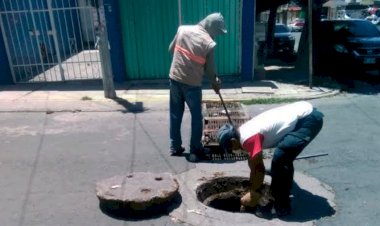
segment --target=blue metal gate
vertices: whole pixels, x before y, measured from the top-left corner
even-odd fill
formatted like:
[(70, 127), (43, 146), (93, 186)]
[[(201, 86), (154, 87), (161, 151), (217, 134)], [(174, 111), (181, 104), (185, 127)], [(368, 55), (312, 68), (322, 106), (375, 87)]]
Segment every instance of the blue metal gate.
[(105, 25), (103, 5), (101, 0), (0, 0), (0, 23), (14, 83), (47, 82), (52, 82), (72, 80), (102, 79), (102, 74), (101, 62), (96, 43), (99, 27)]

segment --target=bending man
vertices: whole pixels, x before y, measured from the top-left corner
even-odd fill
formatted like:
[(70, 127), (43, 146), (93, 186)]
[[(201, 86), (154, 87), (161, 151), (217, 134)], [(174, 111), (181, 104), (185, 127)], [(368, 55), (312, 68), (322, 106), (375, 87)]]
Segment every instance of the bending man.
[(294, 173), (293, 162), (306, 146), (314, 139), (321, 129), (323, 124), (323, 114), (317, 110), (308, 102), (301, 101), (279, 107), (263, 112), (242, 125), (236, 130), (232, 125), (228, 124), (221, 127), (218, 132), (217, 137), (221, 147), (228, 151), (231, 149), (243, 149), (249, 153), (250, 181), (252, 185), (249, 192), (245, 196), (241, 198), (241, 205), (248, 207), (256, 207), (260, 198), (260, 194), (259, 190), (263, 184), (265, 172), (263, 160), (262, 150), (268, 148), (275, 148), (271, 166), (271, 173), (272, 179), (271, 186), (271, 190), (274, 200), (274, 206), (277, 216), (282, 217), (290, 214), (291, 210), (290, 199), (290, 191), (292, 186)]

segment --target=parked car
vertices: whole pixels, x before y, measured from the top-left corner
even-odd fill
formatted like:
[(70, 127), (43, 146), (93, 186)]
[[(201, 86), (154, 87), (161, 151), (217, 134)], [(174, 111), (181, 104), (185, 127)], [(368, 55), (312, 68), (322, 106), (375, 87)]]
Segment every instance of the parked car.
[(352, 20), (327, 20), (321, 21), (318, 34), (322, 34), (314, 41), (314, 67), (316, 72), (329, 71), (333, 69), (337, 70), (340, 72), (350, 72), (348, 73), (337, 73), (341, 75), (356, 74), (355, 72), (366, 70), (380, 70), (380, 32), (374, 24), (366, 20), (356, 19)]
[(292, 32), (298, 32), (302, 31), (303, 27), (305, 23), (304, 19), (295, 19), (295, 20), (288, 24), (288, 26)]
[(274, 34), (274, 39), (273, 48), (274, 54), (279, 55), (277, 54), (289, 55), (294, 53), (295, 38), (286, 25), (282, 24), (277, 24), (275, 25)]

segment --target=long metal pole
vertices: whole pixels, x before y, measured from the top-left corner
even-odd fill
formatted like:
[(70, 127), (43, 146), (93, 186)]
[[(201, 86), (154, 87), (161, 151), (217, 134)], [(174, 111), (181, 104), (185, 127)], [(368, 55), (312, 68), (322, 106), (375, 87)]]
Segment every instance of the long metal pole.
[(181, 0), (178, 0), (178, 11), (179, 25), (182, 25), (182, 4)]
[[(13, 82), (15, 83), (17, 82), (15, 73), (14, 68), (13, 62), (11, 56), (11, 55), (8, 38), (6, 32), (5, 33), (5, 28), (3, 20), (3, 16), (7, 17), (7, 14), (4, 14), (0, 13), (0, 22), (1, 32), (3, 36), (2, 36), (4, 40), (5, 45), (5, 49), (7, 54), (9, 64), (12, 75)], [(7, 20), (7, 18), (4, 19)]]
[(312, 12), (313, 6), (312, 0), (308, 0), (308, 37), (309, 43), (308, 48), (309, 46), (309, 88), (311, 89), (313, 86), (313, 47), (312, 49), (313, 43), (313, 33), (312, 26), (313, 22), (312, 18), (313, 14)]
[[(310, 155), (300, 156), (296, 157), (295, 160), (298, 160), (312, 158), (317, 157), (326, 156), (329, 154), (327, 153), (321, 153), (319, 154)], [(271, 176), (271, 170), (267, 168), (265, 170), (265, 174)]]
[(233, 125), (231, 118), (229, 114), (228, 109), (227, 109), (222, 97), (220, 92), (219, 90), (218, 94), (220, 98), (222, 104), (226, 113), (228, 120), (231, 125)]
[[(36, 38), (37, 42), (37, 46), (39, 46), (39, 31), (38, 31), (35, 19), (33, 13), (31, 12), (31, 16), (33, 25), (33, 34)], [(41, 51), (38, 51), (39, 59), (40, 57), (41, 67), (43, 68), (43, 72), (45, 81), (46, 81), (46, 75), (44, 65), (45, 67), (44, 63), (43, 58), (41, 54)], [(30, 10), (32, 10), (33, 9), (31, 0), (29, 0), (29, 4)]]
[(296, 157), (295, 160), (296, 160), (311, 158), (325, 156), (329, 155), (327, 154), (329, 153), (319, 153), (321, 154), (308, 155)]
[[(54, 45), (57, 57), (58, 63), (61, 79), (63, 81), (65, 81), (64, 70), (62, 66), (62, 61), (60, 53), (59, 44), (57, 36), (57, 32), (54, 15), (53, 14), (52, 4), (52, 0), (49, 0), (47, 1), (48, 7), (49, 16), (52, 28), (52, 32), (54, 43)], [(30, 1), (30, 5), (32, 5), (31, 2), (31, 0)], [(45, 71), (44, 74), (45, 76)], [(46, 81), (46, 76), (45, 79)], [(59, 16), (58, 17), (59, 19)]]
[(100, 30), (99, 45), (99, 51), (101, 60), (102, 72), (103, 76), (102, 77), (104, 92), (104, 96), (107, 98), (113, 99), (117, 98), (116, 92), (114, 86), (112, 72), (110, 56), (109, 51), (109, 46), (107, 32), (106, 27), (104, 24)]
[[(257, 38), (256, 29), (257, 29), (256, 26), (256, 1), (253, 1), (254, 6), (253, 15), (253, 42), (254, 40), (253, 51), (252, 49), (253, 53), (252, 74), (251, 80), (253, 81), (255, 78), (257, 70), (259, 69), (258, 64), (258, 59), (257, 52), (259, 47)], [(262, 73), (262, 71), (261, 71), (257, 73)], [(257, 69), (256, 71), (254, 70)], [(260, 69), (261, 70), (261, 66)]]
[(99, 0), (100, 1), (97, 8), (97, 15), (99, 23), (99, 50), (101, 62), (103, 76), (102, 77), (103, 84), (104, 94), (106, 98), (115, 99), (117, 98), (116, 92), (114, 86), (113, 75), (111, 63), (110, 50), (110, 46), (108, 40), (107, 25), (106, 27), (105, 21), (103, 24), (102, 22), (99, 11), (100, 9), (99, 5), (103, 5), (103, 1)]

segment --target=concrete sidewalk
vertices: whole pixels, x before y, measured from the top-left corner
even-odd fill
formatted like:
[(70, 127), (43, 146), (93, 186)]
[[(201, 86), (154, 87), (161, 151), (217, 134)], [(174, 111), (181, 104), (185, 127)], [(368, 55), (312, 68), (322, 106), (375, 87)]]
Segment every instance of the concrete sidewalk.
[[(102, 112), (121, 111), (134, 112), (149, 108), (168, 109), (169, 91), (168, 81), (164, 81), (129, 82), (125, 84), (116, 84), (116, 91), (118, 98), (114, 100), (105, 98), (101, 81), (70, 82), (64, 83), (32, 84), (21, 84), (5, 86), (0, 86), (0, 112), (38, 112), (43, 111), (47, 112), (72, 111), (97, 111)], [(221, 92), (224, 99), (237, 101), (264, 98), (281, 98), (304, 99), (312, 99), (336, 95), (340, 90), (324, 87), (316, 87), (310, 88), (305, 85), (296, 84), (266, 80), (247, 82), (241, 82), (234, 80), (224, 80)], [(219, 96), (214, 93), (209, 84), (204, 84), (203, 89), (203, 100), (219, 100)]]

